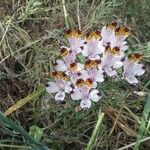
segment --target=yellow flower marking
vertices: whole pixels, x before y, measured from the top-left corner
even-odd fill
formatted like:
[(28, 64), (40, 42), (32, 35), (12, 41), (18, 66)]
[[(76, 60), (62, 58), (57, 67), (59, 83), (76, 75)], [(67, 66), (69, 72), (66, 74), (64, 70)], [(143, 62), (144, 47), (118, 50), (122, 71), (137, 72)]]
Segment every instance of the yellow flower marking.
[(134, 53), (136, 54), (129, 55), (128, 58), (130, 61), (136, 62), (140, 62), (142, 59), (142, 55), (138, 53)]

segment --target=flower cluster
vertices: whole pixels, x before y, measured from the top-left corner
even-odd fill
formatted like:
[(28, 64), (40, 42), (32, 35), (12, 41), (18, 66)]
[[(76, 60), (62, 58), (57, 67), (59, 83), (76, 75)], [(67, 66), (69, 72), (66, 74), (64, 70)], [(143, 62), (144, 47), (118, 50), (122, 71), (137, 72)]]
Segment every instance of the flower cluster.
[(120, 27), (116, 22), (112, 22), (103, 27), (101, 31), (97, 30), (91, 32), (84, 35), (82, 33), (79, 29), (74, 31), (68, 30), (66, 31), (66, 35), (68, 39), (70, 47), (62, 46), (59, 51), (59, 56), (54, 64), (54, 70), (51, 74), (54, 80), (54, 81), (48, 83), (47, 92), (51, 93), (55, 93), (55, 100), (60, 102), (64, 100), (67, 93), (69, 93), (72, 100), (81, 100), (80, 107), (83, 109), (87, 109), (91, 107), (91, 101), (97, 102), (103, 95), (96, 89), (98, 84), (104, 81), (104, 75), (106, 75), (113, 78), (117, 76), (117, 69), (123, 67), (123, 71), (122, 76), (126, 80), (131, 84), (137, 84), (138, 82), (136, 77), (141, 75), (145, 73), (144, 65), (138, 63), (142, 58), (141, 54), (135, 53), (130, 55), (126, 57), (124, 52), (128, 49), (128, 46), (126, 40), (131, 30), (127, 27)]

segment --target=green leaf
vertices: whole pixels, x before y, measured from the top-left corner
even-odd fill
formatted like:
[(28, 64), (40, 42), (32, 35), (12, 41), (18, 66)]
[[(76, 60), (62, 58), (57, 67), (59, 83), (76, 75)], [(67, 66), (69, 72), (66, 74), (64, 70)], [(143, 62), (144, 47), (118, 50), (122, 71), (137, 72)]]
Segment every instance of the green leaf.
[(39, 142), (41, 139), (43, 135), (43, 129), (38, 127), (39, 126), (34, 125), (30, 127), (30, 129), (29, 134), (33, 137), (34, 137), (35, 140)]
[(26, 139), (26, 143), (30, 146), (35, 150), (49, 150), (47, 149), (49, 148), (44, 145), (40, 143), (35, 140), (34, 139), (34, 138), (29, 135), (20, 125), (18, 125), (13, 121), (5, 116), (4, 115), (0, 110), (0, 120), (5, 124), (11, 126), (12, 129), (20, 133), (20, 135), (24, 137)]

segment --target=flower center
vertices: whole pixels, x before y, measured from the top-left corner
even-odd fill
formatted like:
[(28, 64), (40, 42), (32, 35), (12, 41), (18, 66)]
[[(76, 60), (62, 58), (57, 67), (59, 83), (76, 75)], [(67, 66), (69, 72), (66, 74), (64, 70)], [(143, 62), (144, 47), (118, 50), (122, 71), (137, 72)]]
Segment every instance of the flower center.
[(55, 71), (51, 73), (51, 76), (55, 78), (55, 79), (59, 79), (68, 80), (68, 76), (64, 73), (66, 72)]
[(84, 86), (85, 85), (89, 87), (90, 87), (94, 84), (93, 83), (92, 79), (88, 78), (86, 80), (82, 79), (77, 80), (76, 85), (78, 87)]
[(61, 50), (60, 48), (60, 56), (65, 57), (68, 55), (68, 50), (66, 48), (62, 48)]
[(85, 64), (85, 68), (87, 69), (96, 68), (98, 65), (99, 63), (100, 65), (101, 61), (97, 59), (98, 60), (90, 60), (90, 59), (86, 61)]
[(83, 79), (79, 79), (78, 81), (77, 79), (76, 86), (79, 87), (80, 87), (84, 85), (84, 80)]
[(85, 81), (85, 85), (88, 85), (86, 86), (91, 87), (93, 85), (93, 81), (89, 78), (88, 77)]
[(98, 30), (95, 31), (91, 32), (90, 32), (86, 34), (86, 40), (92, 40), (90, 39), (101, 40), (102, 39), (101, 34), (102, 33)]
[(75, 63), (71, 63), (69, 67), (71, 71), (76, 71), (77, 69), (77, 64)]
[(117, 26), (117, 22), (111, 22), (113, 23), (108, 23), (106, 26), (107, 29), (115, 30), (115, 29)]
[(81, 38), (82, 34), (81, 30), (80, 29), (74, 30), (76, 31), (71, 31), (71, 29), (67, 29), (69, 30), (66, 30), (66, 35), (68, 39), (71, 38), (75, 37), (76, 38)]
[(130, 32), (130, 29), (127, 27), (118, 27), (117, 29), (116, 27), (115, 34), (117, 36), (123, 36), (128, 37)]
[(111, 49), (110, 45), (108, 44), (105, 48), (105, 53), (109, 52), (110, 53), (114, 55), (119, 55), (120, 54), (120, 50), (118, 46), (117, 48), (117, 46)]
[(136, 53), (132, 55), (127, 56), (129, 57), (127, 58), (131, 61), (136, 62), (140, 62), (142, 59), (142, 55), (138, 53)]

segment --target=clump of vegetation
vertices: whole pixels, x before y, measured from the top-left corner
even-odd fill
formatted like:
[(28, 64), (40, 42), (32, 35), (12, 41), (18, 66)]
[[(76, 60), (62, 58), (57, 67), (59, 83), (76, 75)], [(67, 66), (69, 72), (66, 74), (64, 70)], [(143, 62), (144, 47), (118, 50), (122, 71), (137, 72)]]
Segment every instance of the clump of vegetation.
[[(135, 0), (131, 1), (115, 0), (92, 0), (70, 1), (34, 0), (19, 1), (13, 0), (1, 0), (0, 3), (0, 111), (0, 149), (37, 149), (41, 150), (48, 149), (64, 150), (69, 149), (83, 149), (87, 148), (100, 149), (125, 149), (131, 148), (144, 150), (150, 148), (149, 141), (150, 128), (149, 125), (149, 116), (150, 98), (148, 95), (150, 86), (149, 75), (150, 77), (149, 67), (150, 49), (149, 36), (150, 34), (149, 29), (150, 23), (148, 13), (150, 5), (150, 1), (146, 0)], [(96, 28), (101, 29), (105, 24), (114, 20), (121, 24), (130, 26), (131, 30), (131, 34), (128, 40), (129, 46), (128, 54), (140, 52), (143, 56), (146, 71), (144, 75), (140, 77), (140, 82), (137, 86), (130, 85), (117, 79), (113, 81), (109, 78), (99, 89), (104, 92), (104, 97), (98, 102), (93, 104), (92, 108), (86, 111), (80, 110), (78, 102), (74, 103), (67, 97), (65, 103), (57, 104), (53, 98), (45, 90), (45, 86), (49, 78), (49, 73), (53, 68), (53, 63), (58, 55), (58, 48), (62, 45), (68, 44), (64, 34), (64, 28), (69, 27), (73, 29), (80, 27), (84, 33)], [(100, 116), (100, 127), (97, 121), (97, 117), (99, 114), (99, 110), (105, 114)], [(68, 11), (65, 14), (64, 9)]]

